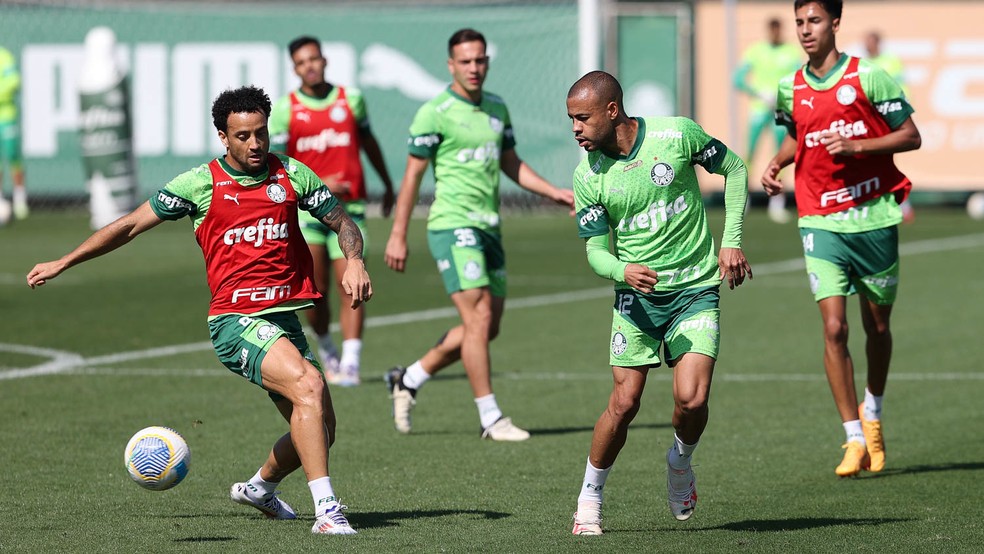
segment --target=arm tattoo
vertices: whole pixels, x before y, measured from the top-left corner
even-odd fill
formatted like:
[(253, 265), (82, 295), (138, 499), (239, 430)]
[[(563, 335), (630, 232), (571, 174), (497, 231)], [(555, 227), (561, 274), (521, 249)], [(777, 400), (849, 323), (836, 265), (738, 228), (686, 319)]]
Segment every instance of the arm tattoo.
[(337, 234), (339, 246), (343, 252), (346, 259), (356, 258), (361, 259), (363, 251), (363, 237), (358, 227), (341, 206), (336, 206), (322, 219), (323, 223)]

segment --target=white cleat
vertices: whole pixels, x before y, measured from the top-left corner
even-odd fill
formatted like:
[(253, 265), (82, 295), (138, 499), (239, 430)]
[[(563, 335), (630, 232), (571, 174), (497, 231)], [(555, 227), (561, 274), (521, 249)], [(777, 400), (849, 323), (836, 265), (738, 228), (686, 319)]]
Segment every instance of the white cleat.
[(591, 501), (578, 501), (578, 509), (573, 516), (573, 524), (572, 535), (602, 535), (603, 533), (601, 526), (601, 502)]
[(342, 383), (343, 375), (341, 371), (339, 358), (333, 355), (324, 353), (323, 351), (319, 351), (318, 356), (324, 371), (325, 380), (329, 384), (341, 385)]
[(514, 425), (509, 417), (502, 417), (489, 427), (482, 430), (481, 437), (484, 439), (490, 439), (494, 441), (509, 441), (513, 442), (524, 441), (530, 438), (530, 433)]
[(348, 507), (335, 503), (328, 511), (317, 518), (312, 528), (312, 534), (339, 535), (353, 535), (358, 533), (351, 527), (346, 517), (341, 513)]
[(697, 494), (694, 474), (691, 465), (682, 470), (674, 469), (669, 463), (669, 451), (667, 457), (667, 478), (668, 504), (671, 512), (677, 520), (684, 521), (692, 517), (697, 501)]
[(411, 431), (411, 412), (415, 405), (415, 400), (414, 391), (404, 386), (402, 380), (404, 374), (406, 369), (398, 366), (391, 369), (385, 374), (384, 379), (391, 398), (393, 402), (392, 413), (396, 430), (403, 434), (409, 434)]
[(335, 384), (344, 387), (352, 387), (360, 385), (361, 382), (359, 366), (347, 364), (340, 364)]
[(279, 492), (275, 492), (267, 498), (261, 498), (255, 499), (249, 495), (250, 488), (248, 483), (243, 482), (233, 484), (230, 491), (230, 496), (233, 501), (240, 504), (251, 506), (263, 512), (266, 517), (270, 519), (280, 519), (285, 520), (296, 519), (296, 515), (293, 509), (289, 505), (278, 498)]

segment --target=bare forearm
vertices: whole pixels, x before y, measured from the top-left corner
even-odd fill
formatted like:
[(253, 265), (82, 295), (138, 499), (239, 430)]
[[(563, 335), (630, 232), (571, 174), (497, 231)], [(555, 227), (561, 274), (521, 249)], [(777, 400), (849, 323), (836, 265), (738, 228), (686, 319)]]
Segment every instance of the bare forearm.
[(784, 168), (794, 162), (797, 145), (796, 139), (787, 134), (783, 141), (777, 154), (774, 158), (773, 161), (778, 164), (780, 168)]
[(385, 163), (379, 144), (371, 133), (367, 133), (363, 138), (362, 147), (371, 164), (387, 190), (392, 190), (393, 184), (387, 169)]
[(364, 244), (362, 234), (358, 227), (341, 206), (337, 206), (322, 219), (322, 220), (330, 229), (336, 233), (339, 246), (343, 253), (346, 259), (362, 259)]
[(153, 212), (148, 203), (145, 203), (132, 212), (123, 216), (97, 231), (71, 252), (61, 258), (66, 268), (100, 256), (110, 252), (128, 243), (138, 235), (161, 222)]
[(911, 128), (900, 128), (886, 135), (875, 138), (857, 140), (859, 154), (875, 155), (892, 154), (915, 150), (921, 147), (921, 137), (914, 126)]

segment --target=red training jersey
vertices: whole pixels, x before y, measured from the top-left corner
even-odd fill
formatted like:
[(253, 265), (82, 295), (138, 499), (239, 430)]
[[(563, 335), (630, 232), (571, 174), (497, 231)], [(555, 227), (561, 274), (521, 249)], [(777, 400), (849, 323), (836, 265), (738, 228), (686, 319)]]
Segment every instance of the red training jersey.
[(298, 225), (298, 197), (280, 160), (272, 154), (268, 154), (269, 175), (265, 182), (251, 187), (242, 186), (224, 171), (217, 159), (209, 163), (212, 180), (212, 194), (209, 209), (195, 232), (196, 238), (204, 254), (208, 284), (212, 295), (208, 316), (230, 313), (252, 314), (292, 300), (315, 299), (320, 297), (313, 280), (313, 262)]
[(819, 138), (823, 131), (836, 132), (847, 138), (874, 138), (886, 135), (893, 131), (868, 99), (861, 85), (858, 70), (859, 58), (851, 57), (844, 75), (838, 84), (825, 91), (814, 90), (805, 80), (802, 69), (795, 74), (793, 90), (793, 113), (798, 141), (795, 157), (795, 195), (799, 216), (824, 215), (843, 211), (889, 193), (895, 193), (899, 202), (903, 201), (911, 188), (911, 181), (895, 166), (892, 154), (847, 156), (829, 154)]
[(365, 200), (366, 196), (363, 170), (360, 158), (359, 128), (354, 115), (347, 101), (344, 87), (338, 87), (337, 100), (322, 110), (313, 110), (301, 103), (295, 91), (290, 94), (291, 112), (288, 129), (286, 153), (309, 167), (329, 185), (332, 179), (340, 183), (348, 182), (350, 189), (348, 195), (336, 195), (343, 201)]

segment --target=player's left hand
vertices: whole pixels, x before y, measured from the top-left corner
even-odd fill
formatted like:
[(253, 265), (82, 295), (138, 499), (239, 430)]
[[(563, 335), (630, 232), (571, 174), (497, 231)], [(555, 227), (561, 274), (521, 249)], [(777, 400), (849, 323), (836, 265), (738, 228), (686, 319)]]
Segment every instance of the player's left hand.
[(27, 283), (32, 289), (38, 286), (42, 286), (49, 280), (57, 276), (65, 269), (65, 264), (60, 260), (36, 264), (27, 275)]
[(555, 188), (554, 192), (551, 197), (554, 202), (558, 204), (567, 206), (569, 209), (569, 213), (571, 216), (575, 215), (574, 206), (574, 195), (573, 190), (562, 188)]
[(855, 141), (844, 137), (839, 133), (827, 130), (820, 133), (820, 144), (825, 146), (827, 151), (832, 155), (852, 156), (860, 152), (859, 144)]
[(363, 303), (369, 301), (373, 294), (371, 282), (368, 273), (366, 272), (363, 259), (357, 258), (352, 258), (347, 260), (346, 268), (342, 278), (342, 286), (347, 295), (351, 295), (352, 300), (350, 307), (354, 309)]
[(733, 289), (744, 282), (746, 275), (749, 279), (753, 278), (751, 267), (747, 261), (743, 252), (740, 248), (727, 248), (721, 247), (719, 254), (719, 260), (718, 262), (721, 278), (727, 280), (729, 285), (729, 289)]

